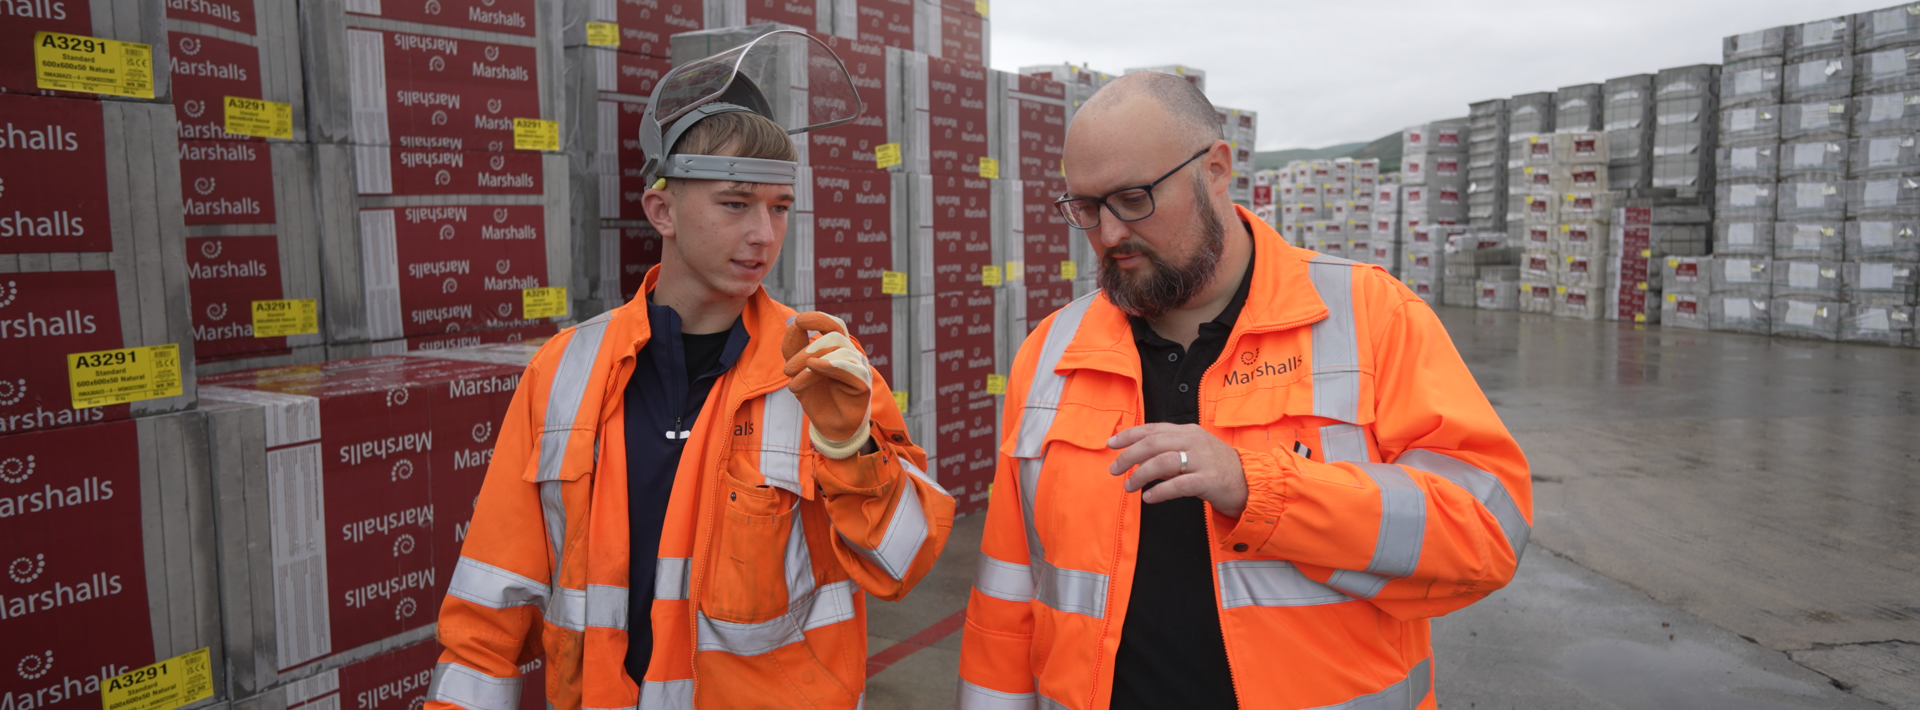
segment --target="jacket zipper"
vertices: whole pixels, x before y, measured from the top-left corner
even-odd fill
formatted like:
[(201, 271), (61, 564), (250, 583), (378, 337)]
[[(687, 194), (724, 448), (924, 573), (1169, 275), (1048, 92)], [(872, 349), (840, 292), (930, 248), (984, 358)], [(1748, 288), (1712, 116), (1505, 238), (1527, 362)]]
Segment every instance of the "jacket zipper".
[[(1225, 609), (1216, 609), (1221, 622), (1220, 631), (1223, 645), (1227, 652), (1230, 680), (1232, 684), (1237, 707), (1244, 707), (1238, 681), (1238, 676), (1231, 645), (1228, 639)], [(1202, 524), (1206, 527), (1210, 573), (1212, 575), (1217, 598), (1219, 593), (1219, 584), (1217, 563), (1214, 558), (1218, 545), (1211, 523), (1212, 505), (1203, 501), (1204, 514)], [(1201, 394), (1219, 361), (1217, 357), (1203, 372), (1202, 379), (1195, 391), (1196, 403), (1196, 414), (1201, 411), (1204, 400)], [(1241, 336), (1238, 332), (1230, 332), (1229, 339), (1222, 351), (1221, 356), (1231, 357)]]

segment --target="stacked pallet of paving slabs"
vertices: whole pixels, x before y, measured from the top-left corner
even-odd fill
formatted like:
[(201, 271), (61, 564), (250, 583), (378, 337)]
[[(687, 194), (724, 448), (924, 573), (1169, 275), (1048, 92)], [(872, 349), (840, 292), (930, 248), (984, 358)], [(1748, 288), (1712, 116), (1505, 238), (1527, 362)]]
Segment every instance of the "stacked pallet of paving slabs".
[[(1697, 257), (1709, 253), (1711, 227), (1708, 209), (1694, 200), (1677, 198), (1671, 191), (1657, 191), (1649, 189), (1614, 193), (1613, 223), (1611, 231), (1610, 277), (1606, 318), (1639, 323), (1663, 322), (1669, 311), (1663, 303), (1674, 300), (1666, 282), (1662, 262), (1673, 256)], [(1705, 328), (1705, 310), (1699, 310), (1698, 327)], [(1697, 292), (1703, 296), (1708, 292), (1703, 289)]]
[[(202, 374), (273, 365), (315, 362), (325, 358), (324, 337), (315, 321), (312, 331), (262, 337), (253, 333), (255, 302), (307, 301), (318, 309), (322, 295), (319, 223), (314, 197), (312, 150), (308, 143), (298, 12), (290, 5), (262, 0), (238, 0), (229, 3), (168, 7), (167, 18), (173, 107), (178, 128), (180, 170), (196, 360)], [(227, 132), (228, 97), (286, 104), (288, 123), (264, 127), (266, 135)]]
[[(415, 338), (485, 330), (502, 340), (528, 329), (550, 333), (553, 322), (574, 316), (591, 293), (576, 284), (568, 161), (562, 153), (516, 148), (515, 119), (541, 119), (568, 127), (557, 5), (524, 0), (487, 4), (474, 0), (436, 14), (416, 6), (355, 4), (327, 0), (301, 5), (307, 72), (308, 137), (313, 141), (315, 195), (319, 206), (324, 300), (321, 311), (331, 359), (400, 350)], [(567, 287), (563, 315), (527, 318), (525, 288)]]
[(1341, 258), (1347, 257), (1348, 236), (1354, 195), (1353, 162), (1350, 158), (1340, 158), (1315, 164), (1314, 175), (1320, 182), (1317, 186), (1321, 204), (1311, 235), (1306, 244), (1307, 248)]
[[(1852, 112), (1843, 248), (1844, 317), (1840, 335), (1842, 340), (1913, 345), (1910, 287), (1904, 273), (1916, 259), (1912, 256), (1915, 230), (1920, 222), (1920, 159), (1915, 146), (1920, 128), (1920, 18), (1903, 5), (1855, 14), (1851, 19), (1854, 78), (1852, 98), (1846, 102)], [(1820, 32), (1802, 32), (1801, 42)]]
[(418, 357), (385, 356), (228, 373), (203, 380), (217, 509), (224, 633), (235, 698), (276, 692), (287, 684), (430, 637), (503, 417), (525, 365)]
[(1400, 173), (1383, 175), (1376, 184), (1373, 214), (1374, 223), (1369, 262), (1387, 269), (1389, 273), (1398, 276), (1402, 270), (1401, 250), (1406, 234), (1401, 227), (1401, 197)]
[(1703, 64), (1659, 70), (1654, 79), (1654, 127), (1651, 187), (1676, 189), (1678, 196), (1689, 198), (1713, 194), (1713, 173), (1717, 136), (1720, 65)]
[(1513, 97), (1506, 102), (1507, 149), (1506, 154), (1508, 177), (1507, 208), (1509, 231), (1512, 232), (1513, 216), (1523, 212), (1524, 198), (1531, 189), (1527, 181), (1515, 177), (1515, 170), (1529, 166), (1546, 166), (1551, 164), (1550, 144), (1542, 145), (1539, 137), (1553, 133), (1556, 103), (1554, 92), (1536, 92)]
[(1477, 307), (1482, 298), (1481, 285), (1483, 275), (1498, 277), (1511, 270), (1515, 276), (1507, 282), (1516, 282), (1519, 250), (1509, 248), (1506, 232), (1462, 232), (1452, 236), (1445, 248), (1443, 259), (1443, 284), (1442, 302), (1446, 305), (1472, 308)]
[(1555, 91), (1554, 132), (1594, 132), (1604, 130), (1604, 105), (1602, 85), (1597, 83), (1561, 87)]
[(100, 692), (115, 675), (208, 648), (213, 695), (195, 708), (225, 699), (225, 651), (220, 644), (220, 598), (216, 580), (213, 510), (202, 414), (190, 411), (0, 436), (0, 560), (10, 579), (0, 596), (0, 652), (9, 664), (0, 692), (12, 707), (54, 710), (90, 710), (101, 707)]
[(1603, 126), (1609, 137), (1609, 190), (1625, 190), (1651, 187), (1654, 130), (1655, 126), (1654, 75), (1639, 74), (1610, 79), (1602, 84)]
[(1085, 241), (1071, 229), (1053, 202), (1066, 192), (1062, 162), (1067, 124), (1071, 115), (1066, 85), (1032, 76), (994, 72), (994, 77), (1005, 84), (1003, 129), (1005, 160), (1002, 167), (1018, 171), (1003, 175), (1003, 208), (994, 215), (1002, 223), (1005, 289), (1003, 300), (1010, 335), (1003, 339), (1011, 348), (1001, 356), (1008, 363), (1027, 333), (1075, 297), (1072, 275), (1077, 277), (1081, 263), (1075, 259), (1075, 241)]
[[(127, 86), (91, 88), (144, 94), (137, 96), (40, 90), (31, 48), (35, 32), (57, 32), (148, 44), (155, 67), (165, 67), (168, 56), (160, 1), (115, 3), (36, 3), (15, 9), (0, 34), (10, 39), (0, 69), (0, 181), (0, 333), (15, 344), (0, 361), (0, 434), (82, 425), (183, 410), (194, 406), (194, 346), (174, 120), (167, 104), (170, 76), (163, 70), (135, 77), (147, 90)], [(148, 347), (112, 357), (133, 357), (125, 371), (101, 370), (96, 377), (74, 379), (68, 355)]]
[[(434, 668), (443, 649), (432, 639), (397, 648), (325, 671), (279, 689), (235, 701), (232, 706), (236, 710), (338, 710), (342, 708), (357, 708), (363, 710), (401, 710), (422, 706), (426, 700)], [(520, 666), (519, 707), (541, 707), (545, 702), (545, 658), (541, 657)]]
[(1644, 280), (1647, 256), (1640, 253), (1647, 247), (1637, 245), (1627, 256), (1616, 252), (1611, 236), (1618, 194), (1608, 191), (1607, 166), (1609, 151), (1606, 132), (1568, 131), (1540, 137), (1540, 142), (1551, 144), (1552, 164), (1547, 168), (1550, 193), (1535, 198), (1553, 204), (1558, 223), (1550, 238), (1561, 269), (1555, 290), (1556, 315), (1586, 319), (1606, 319), (1616, 310), (1610, 298), (1620, 276), (1616, 266), (1630, 266), (1638, 280)]
[(1351, 162), (1351, 178), (1348, 193), (1349, 200), (1346, 219), (1348, 242), (1347, 254), (1351, 259), (1365, 263), (1372, 263), (1372, 242), (1377, 238), (1392, 238), (1392, 232), (1379, 232), (1373, 211), (1378, 207), (1378, 187), (1380, 183), (1380, 161), (1376, 159), (1358, 159)]
[[(1467, 233), (1468, 228), (1462, 225), (1426, 224), (1407, 217), (1406, 240), (1402, 246), (1400, 278), (1414, 293), (1430, 305), (1437, 306), (1443, 304), (1445, 247), (1450, 238)], [(1409, 196), (1426, 188), (1422, 186), (1407, 186), (1403, 192)]]
[(1253, 174), (1253, 191), (1250, 202), (1250, 208), (1258, 219), (1277, 229), (1279, 225), (1279, 216), (1274, 203), (1279, 172), (1272, 170), (1259, 170)]
[(988, 5), (970, 0), (916, 0), (914, 50), (930, 56), (977, 66), (987, 66), (991, 53), (991, 26), (987, 13)]
[(1509, 128), (1507, 99), (1494, 99), (1470, 104), (1467, 134), (1468, 149), (1466, 159), (1469, 225), (1476, 229), (1489, 230), (1506, 229), (1509, 218), (1507, 169)]
[(563, 84), (566, 121), (560, 131), (570, 176), (571, 257), (574, 267), (569, 284), (581, 313), (592, 313), (622, 304), (636, 291), (648, 268), (659, 262), (659, 239), (644, 214), (641, 199), (647, 186), (641, 174), (646, 157), (639, 144), (640, 125), (657, 82), (671, 69), (671, 35), (705, 28), (709, 4), (698, 0), (635, 3), (604, 0), (568, 0), (562, 4)]
[(1669, 256), (1660, 260), (1662, 293), (1660, 322), (1663, 326), (1705, 330), (1710, 328), (1710, 308), (1715, 258), (1703, 256)]
[(1257, 142), (1258, 117), (1255, 111), (1215, 106), (1222, 125), (1222, 132), (1232, 151), (1232, 171), (1228, 197), (1235, 203), (1251, 207), (1253, 195), (1254, 154)]

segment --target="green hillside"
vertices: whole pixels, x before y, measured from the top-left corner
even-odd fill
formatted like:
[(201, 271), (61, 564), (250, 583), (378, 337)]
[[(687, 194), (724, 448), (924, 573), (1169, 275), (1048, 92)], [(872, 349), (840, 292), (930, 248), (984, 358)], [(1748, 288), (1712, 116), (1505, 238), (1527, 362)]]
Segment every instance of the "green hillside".
[(1255, 170), (1280, 169), (1293, 160), (1333, 159), (1345, 157), (1357, 159), (1381, 159), (1380, 173), (1397, 172), (1400, 167), (1402, 148), (1402, 132), (1396, 131), (1370, 142), (1356, 142), (1314, 149), (1293, 149), (1255, 152)]

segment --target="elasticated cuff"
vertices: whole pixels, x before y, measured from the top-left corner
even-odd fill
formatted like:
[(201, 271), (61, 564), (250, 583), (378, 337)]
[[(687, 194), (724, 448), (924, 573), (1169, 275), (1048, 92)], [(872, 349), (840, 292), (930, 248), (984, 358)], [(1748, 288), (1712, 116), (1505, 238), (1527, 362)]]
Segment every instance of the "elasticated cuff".
[(1235, 526), (1220, 542), (1222, 549), (1235, 551), (1238, 545), (1245, 545), (1247, 550), (1257, 550), (1264, 547), (1273, 534), (1287, 506), (1292, 479), (1296, 472), (1282, 460), (1271, 454), (1237, 449), (1243, 468), (1248, 489), (1247, 503)]

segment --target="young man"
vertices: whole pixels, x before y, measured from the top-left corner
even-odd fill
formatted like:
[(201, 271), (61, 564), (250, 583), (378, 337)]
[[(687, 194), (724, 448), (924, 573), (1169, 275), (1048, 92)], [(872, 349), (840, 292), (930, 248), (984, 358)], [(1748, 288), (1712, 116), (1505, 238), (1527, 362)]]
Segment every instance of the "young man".
[[(519, 666), (545, 654), (547, 700), (552, 708), (858, 707), (863, 700), (866, 654), (864, 594), (898, 600), (931, 568), (951, 528), (953, 502), (926, 472), (925, 453), (908, 439), (892, 396), (840, 322), (822, 313), (799, 314), (770, 298), (760, 284), (778, 257), (794, 197), (797, 149), (742, 76), (720, 96), (651, 122), (647, 140), (668, 150), (648, 168), (661, 178), (643, 196), (645, 211), (664, 239), (662, 257), (633, 301), (558, 334), (534, 356), (512, 401), (442, 613), (437, 634), (445, 649), (429, 695), (431, 710), (514, 710), (519, 694)], [(693, 91), (669, 74), (655, 94)]]
[(963, 640), (961, 708), (1434, 708), (1429, 618), (1459, 609), (1508, 583), (1524, 550), (1531, 522), (1528, 465), (1427, 306), (1382, 270), (1296, 248), (1227, 197), (1232, 157), (1211, 103), (1179, 76), (1141, 72), (1117, 79), (1081, 106), (1066, 140), (1067, 188), (1059, 208), (1100, 252), (1100, 292), (1077, 300), (1041, 323), (1012, 364), (999, 464)]

